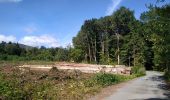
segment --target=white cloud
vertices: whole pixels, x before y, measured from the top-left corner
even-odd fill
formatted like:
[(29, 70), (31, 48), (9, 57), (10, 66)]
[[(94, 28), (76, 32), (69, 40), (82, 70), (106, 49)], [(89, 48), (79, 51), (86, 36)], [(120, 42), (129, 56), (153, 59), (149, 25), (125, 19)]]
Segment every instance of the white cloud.
[(15, 3), (23, 1), (24, 0), (0, 0), (0, 3), (5, 2), (11, 2)]
[(120, 4), (122, 0), (112, 0), (112, 4), (108, 6), (110, 7), (107, 8), (106, 15), (111, 15), (119, 5)]
[(37, 47), (43, 46), (48, 47), (56, 47), (60, 46), (57, 39), (54, 37), (50, 35), (46, 34), (41, 35), (39, 36), (35, 36), (31, 35), (22, 37), (21, 39), (17, 39), (16, 37), (11, 35), (7, 36), (7, 35), (0, 34), (0, 44), (2, 41), (7, 42), (11, 42), (9, 41), (16, 43), (16, 42), (27, 45)]
[(49, 35), (42, 35), (38, 36), (24, 36), (20, 41), (19, 39), (19, 43), (20, 43), (31, 46), (39, 46), (37, 47), (42, 46), (51, 47), (55, 47), (59, 46), (58, 43), (57, 39), (56, 39), (53, 37)]
[(0, 42), (4, 41), (5, 42), (11, 42), (9, 41), (13, 42), (16, 42), (16, 37), (15, 37), (11, 35), (7, 36), (0, 34)]

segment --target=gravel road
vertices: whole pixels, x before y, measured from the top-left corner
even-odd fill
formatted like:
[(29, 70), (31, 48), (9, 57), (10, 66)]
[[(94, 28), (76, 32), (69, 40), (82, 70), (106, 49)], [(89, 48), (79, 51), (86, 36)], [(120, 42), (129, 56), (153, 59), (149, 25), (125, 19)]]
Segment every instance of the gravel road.
[(162, 74), (158, 72), (150, 71), (148, 71), (146, 76), (136, 79), (132, 81), (131, 81), (124, 86), (118, 89), (116, 92), (112, 93), (113, 94), (107, 97), (103, 99), (105, 100), (170, 100), (170, 91), (168, 91), (167, 87), (164, 81), (163, 82)]

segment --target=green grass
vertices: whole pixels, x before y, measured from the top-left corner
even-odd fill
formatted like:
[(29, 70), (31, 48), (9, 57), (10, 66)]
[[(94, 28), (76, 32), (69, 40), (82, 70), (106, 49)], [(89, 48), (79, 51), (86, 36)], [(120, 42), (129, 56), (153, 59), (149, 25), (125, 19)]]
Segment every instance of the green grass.
[(99, 73), (95, 75), (92, 80), (95, 82), (97, 82), (95, 83), (103, 87), (115, 84), (125, 81), (135, 78), (135, 76), (131, 75), (132, 76), (119, 75), (113, 74), (103, 73)]
[(138, 77), (146, 75), (146, 72), (145, 67), (141, 66), (135, 66), (133, 67), (132, 68), (132, 74), (137, 76)]

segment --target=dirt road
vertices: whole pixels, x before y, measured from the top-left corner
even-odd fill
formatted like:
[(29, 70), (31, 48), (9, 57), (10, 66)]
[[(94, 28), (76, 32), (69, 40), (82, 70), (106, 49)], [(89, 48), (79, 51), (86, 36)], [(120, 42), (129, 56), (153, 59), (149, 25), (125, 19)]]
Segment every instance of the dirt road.
[(116, 92), (112, 93), (113, 94), (101, 100), (170, 100), (170, 91), (168, 91), (167, 87), (164, 81), (163, 82), (162, 74), (158, 72), (150, 71), (148, 71), (146, 76), (136, 79), (132, 81), (131, 81), (117, 90)]

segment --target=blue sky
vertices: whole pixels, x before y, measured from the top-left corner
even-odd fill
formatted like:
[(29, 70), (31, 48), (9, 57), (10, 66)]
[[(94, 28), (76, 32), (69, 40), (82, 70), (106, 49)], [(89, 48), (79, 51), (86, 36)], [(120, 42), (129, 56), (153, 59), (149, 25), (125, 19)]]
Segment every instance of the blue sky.
[[(17, 42), (28, 45), (33, 46), (39, 46), (43, 45), (47, 47), (65, 46), (72, 43), (72, 37), (76, 36), (76, 35), (80, 29), (81, 25), (83, 24), (84, 20), (94, 18), (99, 18), (104, 16), (109, 15), (121, 6), (124, 6), (131, 9), (135, 11), (135, 18), (139, 18), (142, 12), (147, 10), (145, 4), (154, 3), (155, 5), (156, 1), (157, 0), (0, 0), (0, 42), (2, 41), (6, 41), (6, 42), (10, 41)], [(166, 0), (166, 2), (170, 2), (170, 0)]]

